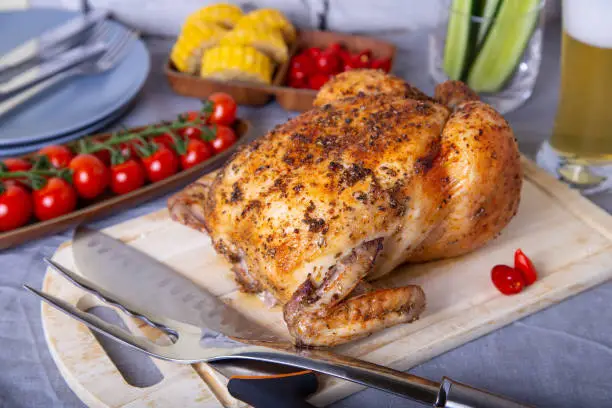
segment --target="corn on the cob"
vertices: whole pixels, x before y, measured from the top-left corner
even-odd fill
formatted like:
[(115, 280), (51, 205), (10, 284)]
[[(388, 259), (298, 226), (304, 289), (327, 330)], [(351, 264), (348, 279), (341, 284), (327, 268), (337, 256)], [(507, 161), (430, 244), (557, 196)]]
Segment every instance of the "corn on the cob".
[(232, 4), (218, 3), (203, 8), (195, 12), (194, 15), (202, 21), (217, 24), (229, 29), (233, 28), (239, 19), (243, 18), (243, 13), (240, 7)]
[(291, 23), (279, 10), (267, 8), (263, 8), (252, 11), (240, 19), (236, 24), (236, 28), (240, 28), (246, 26), (264, 26), (279, 29), (282, 33), (285, 40), (288, 44), (292, 43), (296, 37), (296, 31), (294, 27)]
[(202, 53), (204, 49), (217, 45), (219, 41), (227, 31), (221, 27), (215, 24), (199, 22), (190, 16), (185, 23), (179, 37), (173, 47), (170, 57), (171, 60), (179, 71), (193, 74), (197, 73)]
[(224, 35), (220, 41), (220, 45), (234, 45), (251, 46), (268, 56), (278, 63), (284, 63), (288, 58), (288, 50), (280, 31), (272, 28), (254, 26), (250, 27), (244, 27), (236, 28)]
[(212, 78), (223, 80), (236, 80), (265, 83), (270, 85), (273, 69), (273, 63), (268, 57), (250, 46), (218, 46), (206, 50), (202, 58), (201, 67), (201, 77)]

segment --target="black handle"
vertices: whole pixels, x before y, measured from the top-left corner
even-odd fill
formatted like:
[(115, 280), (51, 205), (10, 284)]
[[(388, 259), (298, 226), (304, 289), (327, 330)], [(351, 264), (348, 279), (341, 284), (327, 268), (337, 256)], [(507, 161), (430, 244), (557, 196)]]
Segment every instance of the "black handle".
[(231, 377), (227, 387), (232, 396), (256, 408), (266, 408), (270, 407), (281, 408), (313, 408), (314, 406), (306, 402), (305, 398), (316, 391), (318, 387), (318, 381), (315, 374), (311, 371), (302, 371), (294, 373), (266, 376), (237, 376)]

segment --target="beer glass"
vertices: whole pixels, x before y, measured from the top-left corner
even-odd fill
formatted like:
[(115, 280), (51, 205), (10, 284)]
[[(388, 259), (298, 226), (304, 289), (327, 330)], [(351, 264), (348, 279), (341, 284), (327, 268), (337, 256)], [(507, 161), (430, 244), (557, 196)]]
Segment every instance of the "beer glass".
[(562, 7), (563, 28), (562, 39), (560, 96), (553, 133), (549, 141), (545, 142), (537, 156), (537, 163), (587, 194), (610, 189), (612, 185), (612, 6), (611, 0), (563, 0)]

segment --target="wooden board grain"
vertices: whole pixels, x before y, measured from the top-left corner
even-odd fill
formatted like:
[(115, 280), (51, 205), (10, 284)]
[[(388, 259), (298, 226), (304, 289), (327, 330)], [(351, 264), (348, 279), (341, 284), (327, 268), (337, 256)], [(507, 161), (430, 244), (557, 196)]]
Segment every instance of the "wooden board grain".
[[(419, 321), (385, 330), (359, 341), (339, 347), (337, 351), (401, 370), (406, 370), (433, 357), (598, 284), (612, 277), (612, 217), (598, 207), (547, 174), (524, 158), (525, 181), (518, 215), (496, 240), (474, 253), (455, 259), (416, 265), (405, 265), (375, 284), (382, 286), (416, 283), (422, 285), (428, 298), (428, 307)], [(44, 304), (42, 308), (43, 323), (49, 348), (66, 381), (79, 397), (90, 406), (105, 407), (166, 406), (172, 405), (208, 407), (216, 406), (239, 407), (240, 403), (226, 393), (225, 380), (204, 364), (184, 366), (154, 361), (164, 376), (163, 381), (149, 388), (139, 388), (128, 385), (95, 339), (86, 328)], [(127, 242), (157, 258), (235, 306), (250, 318), (255, 319), (278, 333), (287, 335), (279, 307), (267, 309), (257, 297), (238, 292), (227, 263), (216, 255), (207, 236), (171, 221), (165, 209), (109, 228), (106, 232)], [(540, 274), (539, 280), (519, 295), (508, 297), (501, 295), (490, 283), (489, 272), (492, 265), (500, 263), (512, 264), (514, 249), (521, 247), (533, 260)], [(93, 305), (95, 301), (49, 270), (42, 287), (45, 291), (75, 303), (85, 309)], [(356, 392), (360, 386), (326, 377), (320, 390), (311, 400), (315, 404), (324, 405)], [(70, 245), (66, 244), (55, 254), (55, 259), (69, 267), (73, 267)], [(130, 319), (127, 323), (131, 331), (155, 336), (154, 330)]]

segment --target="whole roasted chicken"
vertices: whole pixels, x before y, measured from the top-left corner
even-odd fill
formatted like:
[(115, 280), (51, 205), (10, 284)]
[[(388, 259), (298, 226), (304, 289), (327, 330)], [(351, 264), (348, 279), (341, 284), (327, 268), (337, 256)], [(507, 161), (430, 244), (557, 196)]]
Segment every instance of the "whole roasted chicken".
[(433, 99), (396, 77), (372, 70), (354, 70), (337, 75), (320, 90), (313, 109), (283, 123), (233, 156), (220, 171), (204, 177), (170, 199), (169, 205), (173, 219), (209, 233), (216, 250), (231, 262), (238, 282), (246, 292), (266, 292), (284, 305), (284, 318), (296, 344), (328, 347), (356, 339), (386, 327), (415, 320), (425, 307), (425, 294), (416, 286), (372, 290), (365, 281), (383, 276), (404, 262), (420, 262), (457, 256), (480, 247), (500, 233), (517, 211), (522, 179), (518, 149), (511, 129), (503, 117), (462, 83), (450, 81), (437, 86)]

